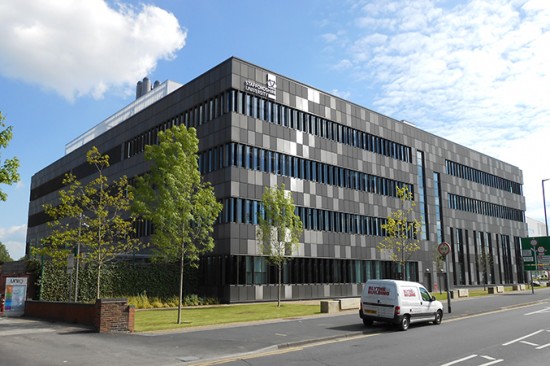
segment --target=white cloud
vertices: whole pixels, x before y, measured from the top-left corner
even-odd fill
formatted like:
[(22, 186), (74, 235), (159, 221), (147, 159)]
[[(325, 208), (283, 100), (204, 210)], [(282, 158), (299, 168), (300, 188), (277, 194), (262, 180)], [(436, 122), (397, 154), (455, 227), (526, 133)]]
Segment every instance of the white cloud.
[(27, 227), (26, 225), (19, 225), (5, 228), (0, 226), (0, 242), (2, 242), (8, 251), (10, 256), (13, 260), (17, 260), (21, 258), (25, 255), (25, 249), (26, 245), (25, 242)]
[(333, 68), (337, 70), (343, 70), (351, 68), (353, 65), (351, 61), (346, 59), (345, 59), (338, 61), (338, 64), (334, 65)]
[(356, 38), (347, 40), (352, 46), (348, 47), (342, 58), (347, 70), (353, 70), (357, 79), (376, 86), (379, 91), (373, 102), (377, 110), (398, 119), (406, 119), (431, 132), (518, 166), (523, 170), (525, 182), (524, 191), (527, 202), (528, 214), (536, 218), (542, 218), (541, 178), (550, 178), (550, 165), (548, 161), (547, 140), (550, 135), (550, 98), (550, 2), (542, 0), (473, 0), (450, 7), (445, 7), (446, 1), (419, 0), (415, 1), (369, 1), (356, 18), (357, 32), (347, 32)]
[(337, 89), (333, 89), (331, 92), (331, 94), (343, 99), (350, 99), (352, 94), (351, 93), (350, 91), (342, 91)]
[(338, 37), (336, 34), (332, 33), (326, 33), (321, 36), (324, 41), (328, 43), (330, 43), (335, 41), (339, 38)]
[(122, 87), (133, 84), (153, 70), (159, 60), (174, 58), (177, 51), (185, 45), (186, 31), (182, 29), (174, 15), (155, 6), (145, 5), (138, 9), (119, 3), (117, 8), (112, 8), (103, 0), (41, 0), (17, 0), (0, 3), (0, 69), (0, 73), (7, 77), (20, 79), (55, 91), (70, 100), (83, 95), (90, 95), (100, 99), (109, 87)]

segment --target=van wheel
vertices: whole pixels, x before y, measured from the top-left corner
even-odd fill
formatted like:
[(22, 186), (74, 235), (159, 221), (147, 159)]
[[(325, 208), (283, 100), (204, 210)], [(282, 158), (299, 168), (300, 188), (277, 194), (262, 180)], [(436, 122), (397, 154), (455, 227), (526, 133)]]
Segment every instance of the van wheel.
[(435, 317), (433, 323), (434, 325), (438, 325), (441, 324), (442, 318), (443, 315), (441, 310), (438, 310), (435, 315)]
[(373, 320), (369, 319), (363, 319), (363, 322), (364, 326), (372, 326), (373, 324)]
[(405, 331), (409, 328), (410, 323), (410, 319), (408, 315), (405, 315), (401, 320), (401, 321), (399, 324), (399, 326), (400, 330)]

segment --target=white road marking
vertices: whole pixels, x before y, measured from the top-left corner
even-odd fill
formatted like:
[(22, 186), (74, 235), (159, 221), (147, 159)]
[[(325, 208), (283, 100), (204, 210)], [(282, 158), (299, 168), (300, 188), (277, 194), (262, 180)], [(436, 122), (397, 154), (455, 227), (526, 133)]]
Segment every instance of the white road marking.
[(543, 345), (542, 345), (536, 348), (538, 350), (548, 347), (550, 347), (550, 343), (547, 344)]
[(485, 358), (483, 359), (488, 360), (491, 362), (484, 363), (476, 366), (488, 366), (496, 364), (505, 361), (502, 359), (497, 359), (493, 357), (484, 355), (480, 355), (480, 356), (479, 356), (475, 354), (469, 356), (447, 363), (440, 366), (449, 366), (453, 365), (478, 357)]
[(535, 314), (544, 313), (550, 312), (550, 307), (540, 310), (524, 314), (524, 316), (527, 316)]
[(506, 343), (502, 344), (502, 346), (506, 346), (523, 340), (539, 333), (543, 332), (544, 330), (542, 329), (537, 331), (522, 337), (516, 339)]
[(461, 359), (456, 360), (442, 365), (440, 366), (448, 366), (456, 364), (476, 357), (478, 356), (475, 354), (468, 356)]
[(494, 361), (493, 361), (479, 365), (477, 366), (488, 366), (496, 364), (505, 361), (502, 359), (494, 359)]

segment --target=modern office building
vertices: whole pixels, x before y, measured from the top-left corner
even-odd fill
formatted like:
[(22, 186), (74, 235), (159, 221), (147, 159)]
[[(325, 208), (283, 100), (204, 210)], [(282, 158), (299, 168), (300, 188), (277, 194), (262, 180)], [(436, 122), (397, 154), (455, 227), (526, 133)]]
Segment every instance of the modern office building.
[[(215, 296), (225, 302), (238, 302), (272, 300), (277, 298), (276, 272), (259, 253), (256, 238), (257, 215), (264, 188), (283, 183), (291, 191), (305, 230), (294, 258), (284, 267), (285, 299), (359, 296), (364, 280), (392, 276), (396, 265), (375, 248), (385, 235), (381, 226), (392, 211), (400, 207), (395, 188), (406, 184), (414, 194), (416, 218), (422, 222), (421, 249), (412, 256), (406, 267), (406, 277), (433, 287), (442, 269), (436, 257), (437, 245), (444, 241), (450, 244), (449, 273), (452, 286), (481, 285), (487, 279), (489, 283), (501, 284), (525, 282), (521, 261), (520, 238), (527, 236), (522, 171), (516, 167), (417, 128), (409, 123), (396, 120), (237, 58), (231, 58), (184, 85), (168, 82), (151, 87), (147, 79), (138, 84), (136, 101), (66, 146), (66, 155), (33, 176), (29, 212), (27, 246), (35, 245), (48, 230), (42, 204), (55, 201), (64, 173), (71, 172), (83, 181), (91, 172), (85, 161), (85, 154), (93, 145), (111, 157), (111, 166), (106, 173), (115, 179), (122, 175), (133, 177), (146, 171), (143, 153), (145, 145), (156, 143), (157, 132), (176, 124), (195, 127), (200, 141), (199, 165), (205, 179), (211, 182), (224, 208), (215, 227), (216, 249), (200, 261), (202, 295)], [(150, 225), (140, 225), (138, 234), (146, 239)], [(485, 267), (479, 260), (485, 252), (491, 259)]]

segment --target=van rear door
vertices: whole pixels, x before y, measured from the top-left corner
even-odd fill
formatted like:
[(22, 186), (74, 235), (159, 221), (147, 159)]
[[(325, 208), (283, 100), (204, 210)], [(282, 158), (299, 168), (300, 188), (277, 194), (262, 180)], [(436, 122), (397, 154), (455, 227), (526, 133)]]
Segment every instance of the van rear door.
[(363, 293), (362, 300), (363, 312), (366, 316), (392, 319), (394, 316), (394, 307), (396, 303), (396, 298), (397, 296), (395, 284), (388, 282), (378, 282), (375, 281), (367, 283)]

